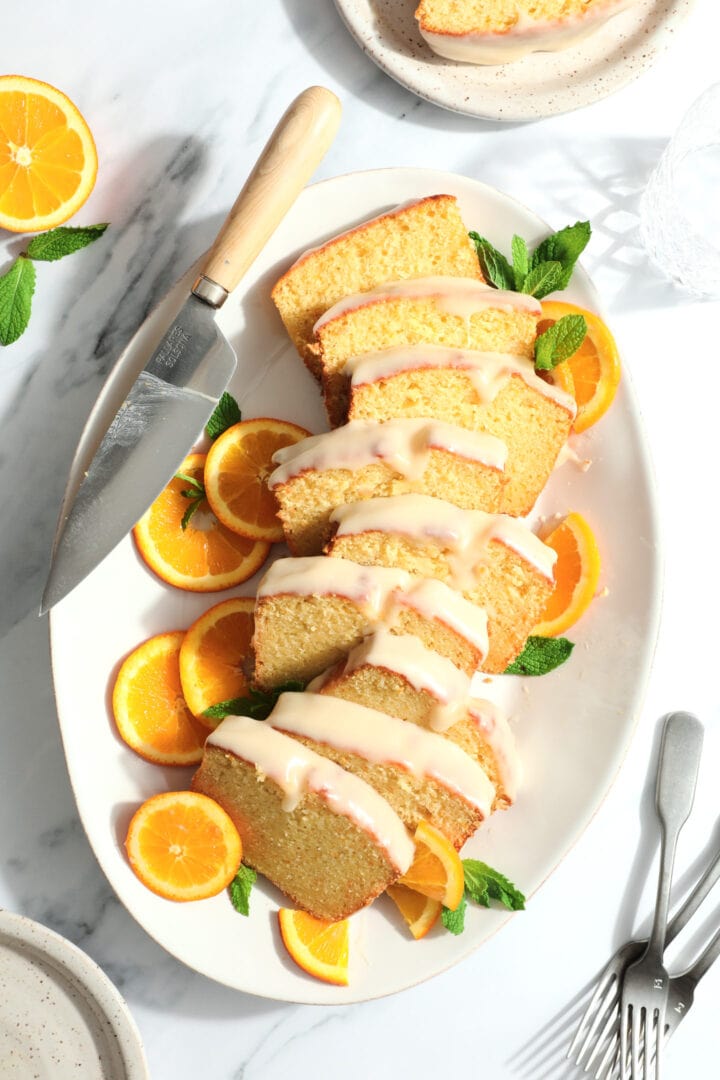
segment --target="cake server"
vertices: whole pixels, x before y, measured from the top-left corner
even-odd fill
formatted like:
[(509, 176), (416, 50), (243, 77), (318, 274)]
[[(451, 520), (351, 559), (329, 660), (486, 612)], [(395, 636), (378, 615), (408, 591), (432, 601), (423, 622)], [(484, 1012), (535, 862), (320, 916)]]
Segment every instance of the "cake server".
[(336, 96), (324, 87), (312, 87), (298, 96), (281, 119), (234, 204), (179, 311), (169, 310), (166, 301), (144, 322), (118, 360), (87, 421), (73, 461), (56, 531), (50, 570), (41, 605), (41, 615), (61, 600), (104, 559), (131, 529), (171, 479), (213, 411), (238, 363), (233, 349), (218, 327), (214, 316), (255, 259), (316, 168), (331, 143), (339, 125), (341, 106)]

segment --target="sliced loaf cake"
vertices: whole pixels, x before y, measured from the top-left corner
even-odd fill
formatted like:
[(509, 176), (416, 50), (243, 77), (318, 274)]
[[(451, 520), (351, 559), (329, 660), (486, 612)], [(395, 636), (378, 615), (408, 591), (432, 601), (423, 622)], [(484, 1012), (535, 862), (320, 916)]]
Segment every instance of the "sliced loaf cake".
[(211, 797), (225, 809), (237, 827), (243, 843), (243, 861), (266, 876), (297, 905), (318, 918), (337, 921), (364, 907), (409, 867), (414, 855), (414, 845), (399, 817), (386, 800), (368, 783), (265, 723), (245, 717), (227, 717), (208, 738), (202, 763), (193, 778), (193, 789)]
[(273, 459), (277, 466), (267, 481), (279, 504), (278, 512), (289, 547), (294, 555), (319, 554), (331, 533), (329, 518), (332, 511), (345, 503), (417, 491), (442, 497), (463, 507), (497, 511), (503, 504), (507, 447), (492, 435), (474, 432), (442, 421), (400, 418), (380, 424), (370, 421), (354, 421), (333, 431), (310, 437), (277, 452)]
[(542, 613), (554, 586), (553, 569), (557, 554), (518, 520), (504, 515), (489, 515), (479, 511), (462, 510), (445, 501), (422, 495), (408, 495), (355, 503), (337, 509), (331, 516), (337, 530), (327, 549), (328, 554), (372, 566), (401, 567), (405, 570), (440, 580), (461, 591), (468, 600), (485, 610), (488, 620), (489, 651), (482, 669), (490, 673), (501, 673), (520, 652)]
[(492, 508), (475, 503), (473, 507), (522, 516), (529, 513), (547, 480), (568, 437), (577, 410), (573, 397), (538, 376), (528, 358), (504, 353), (490, 353), (432, 345), (412, 345), (391, 348), (349, 359), (347, 367), (350, 377), (348, 420), (382, 422), (394, 417), (430, 417), (499, 438), (507, 445), (506, 479), (501, 506)]

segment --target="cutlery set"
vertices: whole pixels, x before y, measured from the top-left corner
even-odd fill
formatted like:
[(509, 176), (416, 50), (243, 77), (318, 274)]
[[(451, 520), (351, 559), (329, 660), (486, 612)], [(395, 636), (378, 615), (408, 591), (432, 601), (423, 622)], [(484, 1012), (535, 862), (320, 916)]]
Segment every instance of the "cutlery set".
[(629, 941), (618, 950), (599, 977), (596, 987), (566, 1055), (599, 1080), (620, 1076), (620, 1080), (647, 1080), (659, 1077), (664, 1045), (692, 1007), (695, 987), (720, 953), (720, 929), (692, 965), (677, 975), (669, 976), (662, 957), (666, 948), (686, 926), (720, 878), (720, 851), (671, 920), (667, 921), (674, 860), (678, 837), (692, 810), (703, 739), (703, 727), (693, 715), (678, 711), (666, 719), (660, 751), (655, 802), (661, 829), (661, 859), (655, 913), (650, 939)]

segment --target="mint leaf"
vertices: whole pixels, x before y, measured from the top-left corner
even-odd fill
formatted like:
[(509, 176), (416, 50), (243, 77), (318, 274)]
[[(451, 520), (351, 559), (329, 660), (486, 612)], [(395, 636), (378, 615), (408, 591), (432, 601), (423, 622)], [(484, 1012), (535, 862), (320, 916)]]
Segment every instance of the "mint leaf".
[(102, 223), (94, 225), (81, 227), (61, 226), (33, 238), (27, 248), (27, 254), (31, 259), (41, 261), (56, 261), (89, 245), (103, 235), (109, 223)]
[(22, 335), (27, 327), (30, 317), (36, 278), (34, 266), (26, 256), (20, 255), (8, 271), (0, 277), (0, 344), (4, 346), (11, 345)]
[(550, 370), (573, 355), (581, 347), (587, 332), (587, 324), (585, 318), (581, 315), (573, 314), (562, 317), (537, 338), (535, 344), (535, 366), (537, 370)]
[(553, 638), (548, 638), (530, 635), (527, 640), (523, 650), (520, 654), (505, 670), (505, 674), (532, 676), (538, 676), (546, 674), (564, 663), (569, 657), (574, 647), (574, 643), (563, 637)]
[(489, 283), (500, 289), (515, 290), (515, 280), (513, 270), (505, 256), (495, 248), (491, 243), (476, 232), (470, 232), (469, 235), (475, 245), (483, 275)]
[(443, 926), (453, 934), (458, 935), (464, 931), (464, 922), (467, 905), (467, 901), (464, 894), (458, 908), (453, 911), (446, 907), (442, 908), (441, 919)]
[(510, 910), (525, 910), (525, 897), (506, 877), (483, 862), (470, 858), (462, 860), (463, 866), (466, 894), (477, 903), (488, 908), (491, 900), (496, 900)]
[(529, 271), (522, 284), (522, 292), (540, 299), (559, 288), (563, 273), (562, 264), (558, 261), (546, 261), (540, 263)]
[(247, 696), (231, 699), (215, 704), (204, 711), (203, 715), (209, 719), (216, 720), (221, 720), (230, 715), (248, 716), (263, 721), (271, 712), (281, 694), (287, 692), (299, 692), (304, 690), (304, 683), (297, 681), (289, 681), (271, 690), (266, 691), (250, 688)]
[(187, 528), (189, 523), (205, 497), (205, 489), (203, 484), (195, 478), (182, 472), (177, 472), (174, 477), (190, 484), (189, 488), (181, 491), (180, 494), (191, 502), (181, 520), (181, 527), (184, 532)]
[(523, 284), (529, 272), (529, 255), (526, 241), (518, 235), (514, 235), (512, 239), (512, 248), (514, 287), (516, 291), (523, 291)]
[(252, 888), (257, 878), (257, 872), (251, 868), (241, 864), (235, 877), (229, 886), (229, 892), (232, 903), (236, 911), (245, 916), (249, 916), (249, 899)]
[(565, 228), (553, 234), (541, 243), (534, 252), (531, 259), (531, 270), (546, 261), (559, 261), (563, 267), (559, 285), (555, 287), (562, 290), (568, 285), (577, 259), (587, 245), (591, 236), (591, 227), (589, 222), (584, 221)]
[(241, 412), (237, 402), (228, 392), (224, 392), (206, 425), (205, 430), (210, 439), (215, 440), (226, 430), (230, 427), (241, 421)]

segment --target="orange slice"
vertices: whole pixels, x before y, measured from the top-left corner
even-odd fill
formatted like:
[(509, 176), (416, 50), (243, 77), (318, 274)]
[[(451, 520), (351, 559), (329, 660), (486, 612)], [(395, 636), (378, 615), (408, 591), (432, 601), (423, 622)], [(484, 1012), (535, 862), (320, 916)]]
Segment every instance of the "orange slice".
[(241, 839), (235, 826), (225, 811), (207, 796), (198, 793), (182, 791), (162, 793), (148, 799), (135, 813), (130, 823), (125, 843), (130, 865), (140, 880), (155, 893), (167, 899), (185, 901), (204, 899), (218, 894), (230, 884), (238, 870), (242, 855)]
[(0, 75), (0, 227), (15, 232), (29, 232), (52, 228), (67, 220), (83, 205), (93, 188), (97, 172), (97, 152), (88, 125), (76, 107), (65, 94), (47, 83), (17, 75)]
[(292, 959), (307, 973), (321, 980), (343, 986), (348, 985), (349, 919), (333, 922), (318, 919), (303, 911), (291, 909), (280, 909), (278, 913), (280, 929), (283, 941)]
[(284, 536), (281, 524), (277, 517), (277, 504), (274, 496), (267, 486), (267, 479), (275, 467), (272, 461), (273, 454), (278, 450), (308, 437), (310, 433), (297, 425), (281, 420), (262, 418), (239, 423), (226, 430), (214, 443), (208, 454), (205, 470), (205, 483), (208, 501), (218, 519), (227, 527), (242, 536), (274, 543), (283, 541)]
[(207, 731), (195, 721), (184, 700), (180, 681), (179, 660), (180, 647), (185, 635), (184, 630), (158, 635), (147, 640), (131, 653), (121, 666), (113, 689), (112, 706), (117, 728), (124, 741), (146, 760), (162, 765), (191, 765), (201, 761)]
[(559, 301), (543, 301), (542, 314), (538, 327), (538, 334), (542, 333), (551, 325), (565, 315), (578, 314), (584, 316), (588, 328), (586, 336), (578, 351), (566, 361), (557, 365), (550, 374), (551, 380), (574, 397), (578, 408), (573, 427), (575, 432), (582, 432), (597, 422), (612, 404), (621, 376), (621, 367), (617, 347), (613, 337), (605, 323), (595, 314), (577, 306)]
[(398, 908), (408, 926), (413, 937), (418, 940), (424, 937), (436, 923), (442, 912), (442, 903), (438, 900), (432, 899), (403, 885), (396, 884), (388, 887), (386, 891)]
[[(266, 560), (270, 550), (268, 543), (240, 537), (220, 523), (204, 498), (183, 531), (181, 523), (191, 503), (181, 492), (193, 490), (186, 481), (176, 477), (155, 501), (133, 529), (133, 535), (143, 560), (162, 580), (181, 589), (198, 592), (218, 591), (240, 584), (253, 576)], [(190, 454), (178, 471), (201, 483), (206, 462), (206, 454)]]
[(243, 663), (249, 654), (254, 625), (254, 598), (234, 598), (215, 605), (195, 622), (188, 630), (182, 643), (179, 656), (180, 676), (184, 698), (190, 710), (207, 727), (214, 728), (221, 721), (208, 719), (202, 715), (210, 706), (235, 698), (246, 696), (248, 692), (248, 682), (243, 670)]
[(589, 606), (597, 590), (601, 566), (600, 554), (593, 534), (588, 524), (580, 514), (572, 512), (543, 540), (558, 553), (555, 569), (555, 588), (542, 615), (540, 622), (533, 631), (534, 635), (550, 637), (559, 635), (576, 622)]
[(426, 821), (421, 821), (417, 827), (414, 837), (415, 845), (415, 856), (411, 865), (406, 873), (398, 879), (398, 883), (438, 902), (454, 911), (462, 900), (464, 889), (464, 874), (461, 859), (450, 841), (437, 829)]

